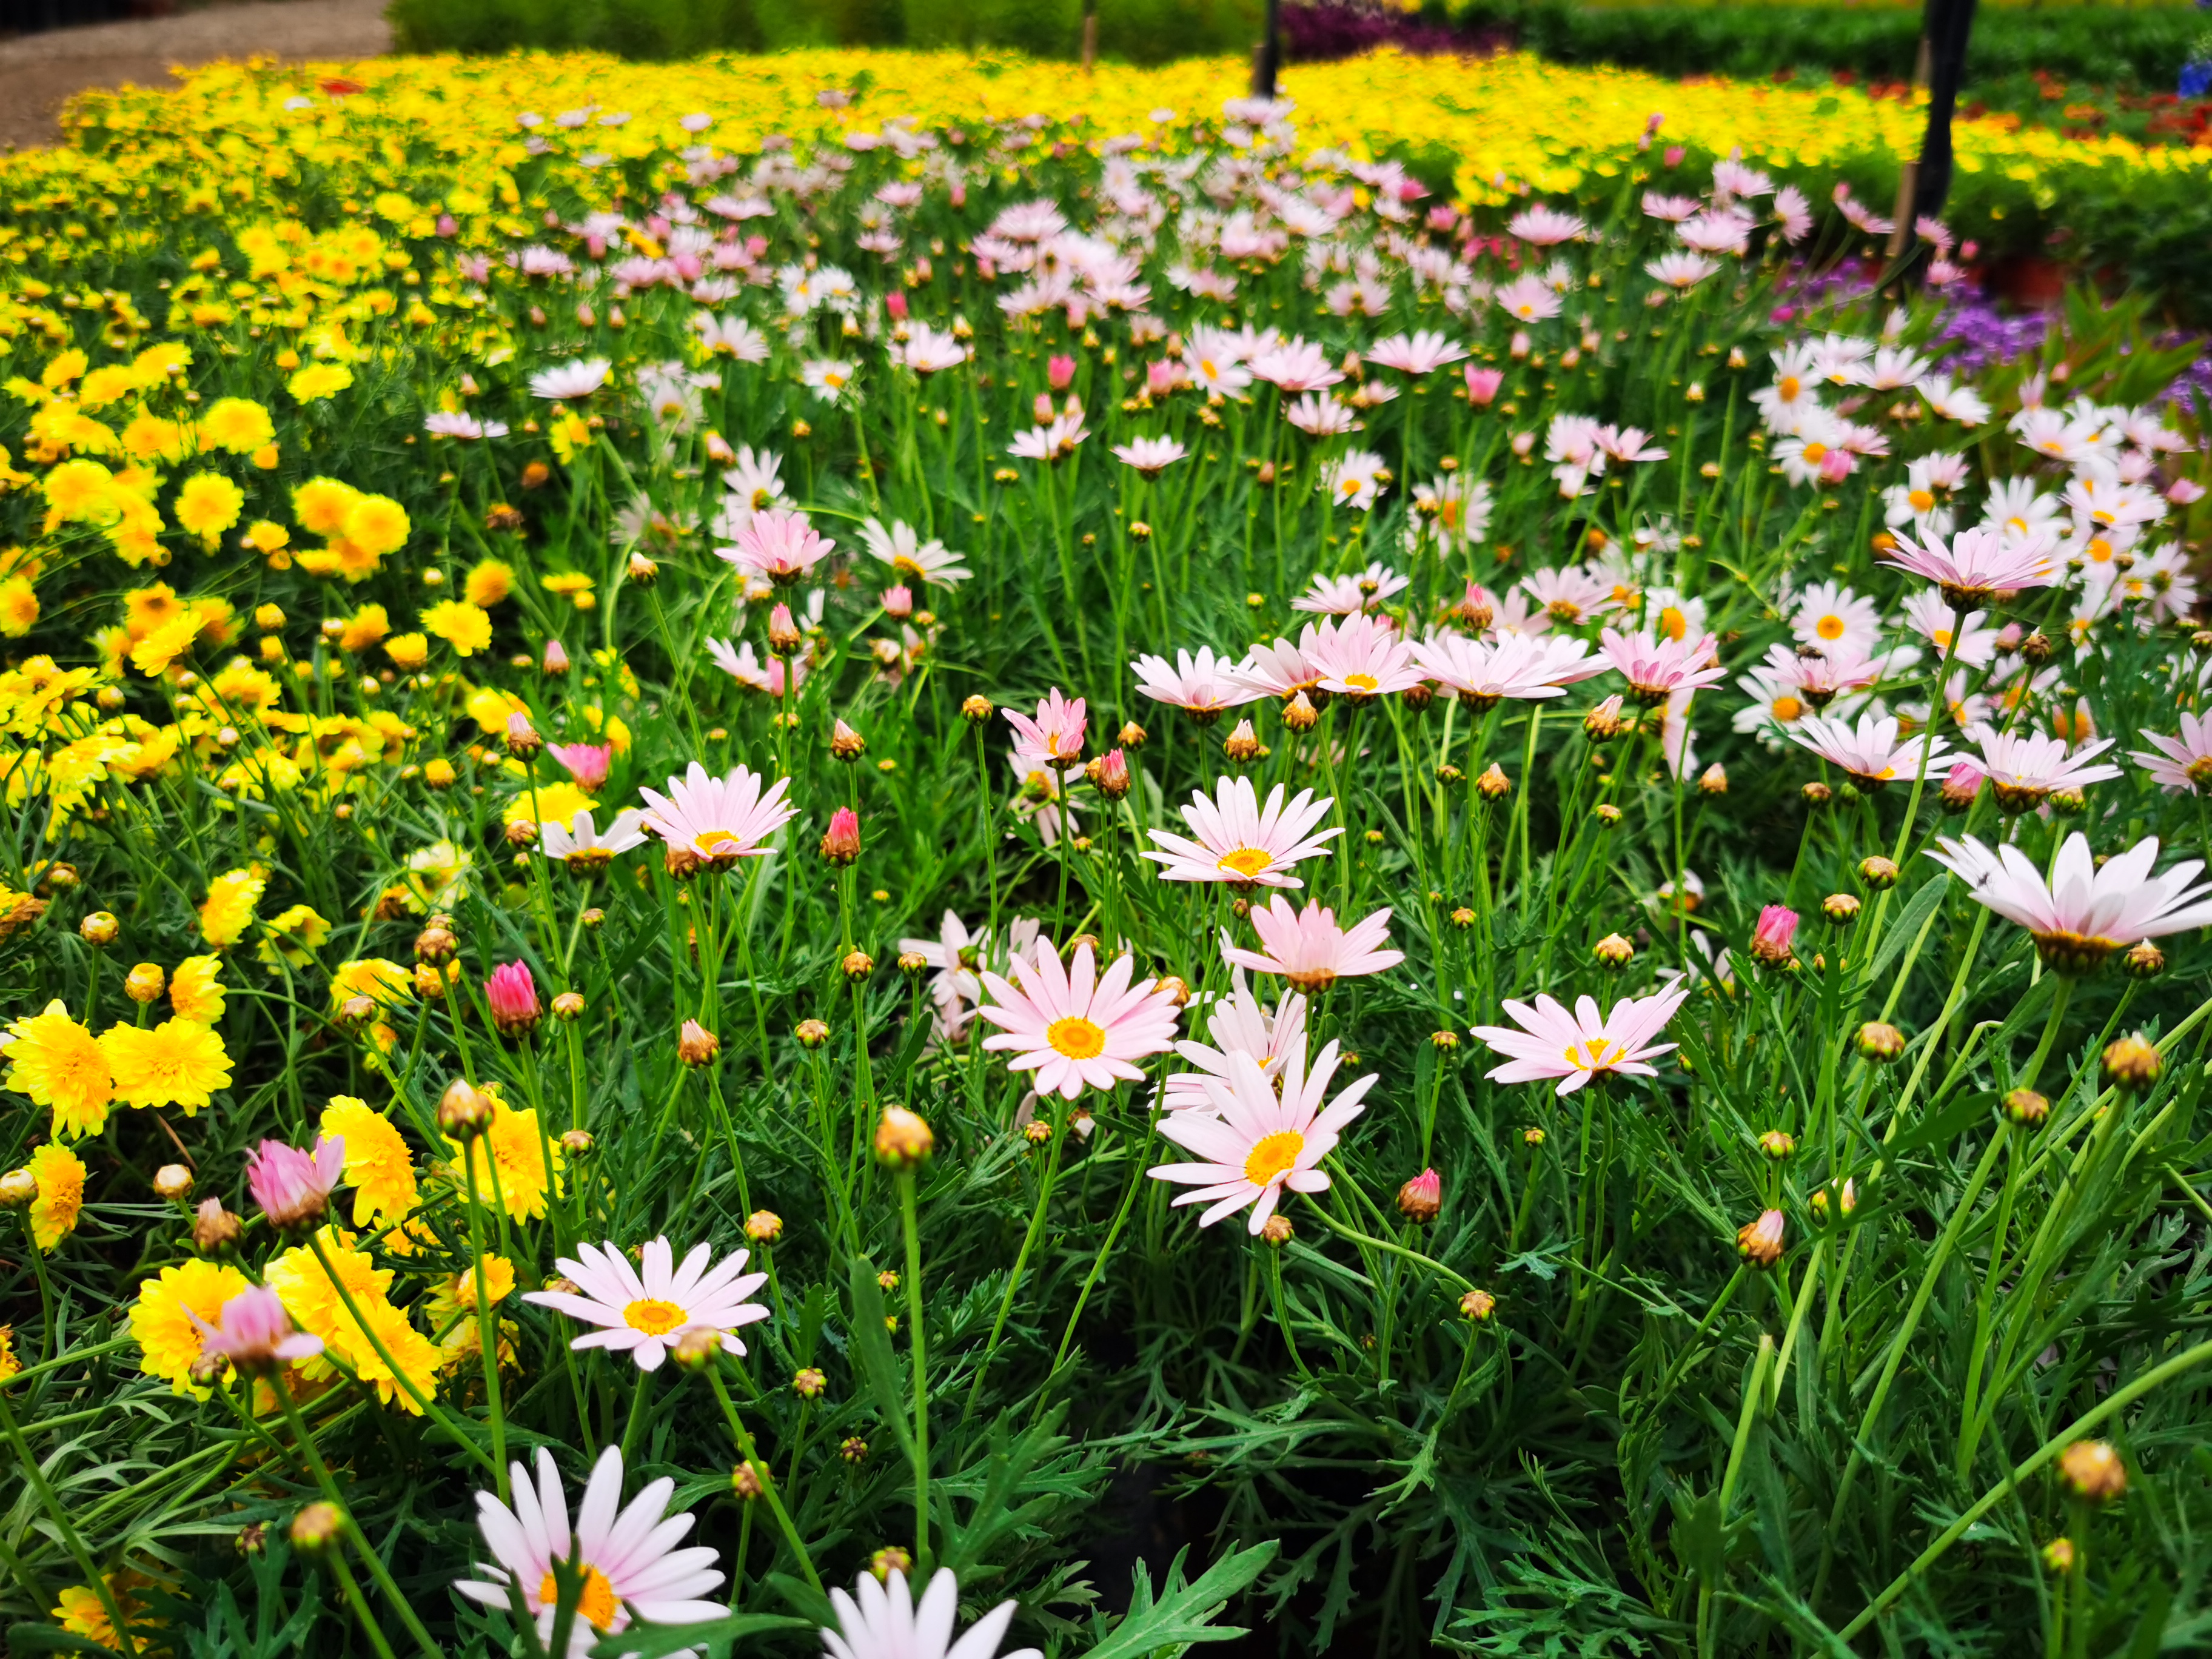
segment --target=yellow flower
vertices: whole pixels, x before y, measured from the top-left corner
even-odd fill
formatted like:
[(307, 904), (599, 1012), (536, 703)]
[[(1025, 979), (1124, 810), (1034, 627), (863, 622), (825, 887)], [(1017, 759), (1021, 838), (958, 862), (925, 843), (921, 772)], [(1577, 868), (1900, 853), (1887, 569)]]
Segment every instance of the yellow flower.
[(511, 565), (501, 561), (488, 558), (480, 562), (467, 573), (464, 586), (465, 595), (468, 603), (487, 610), (504, 601), (511, 592), (514, 574)]
[(283, 526), (272, 520), (260, 520), (252, 524), (243, 534), (241, 545), (247, 550), (258, 552), (274, 560), (289, 547), (289, 533)]
[(204, 548), (213, 551), (222, 534), (238, 521), (244, 502), (244, 494), (237, 484), (218, 473), (199, 473), (189, 477), (180, 488), (173, 508), (179, 528), (199, 537)]
[(344, 539), (372, 561), (397, 550), (405, 544), (410, 527), (408, 515), (398, 502), (380, 495), (364, 495), (347, 512), (342, 532)]
[[(118, 1637), (98, 1590), (84, 1584), (63, 1588), (50, 1616), (70, 1634), (82, 1637), (115, 1652), (143, 1652), (144, 1644), (125, 1634)], [(126, 1590), (123, 1575), (106, 1576), (105, 1583), (127, 1625), (137, 1622), (144, 1610), (140, 1600)]]
[(343, 962), (333, 973), (331, 988), (331, 1006), (336, 1011), (354, 996), (365, 996), (382, 1005), (405, 1001), (412, 996), (413, 976), (410, 971), (387, 959), (370, 958)]
[(356, 1189), (351, 1220), (356, 1226), (397, 1220), (412, 1212), (418, 1202), (417, 1180), (410, 1150), (394, 1125), (357, 1097), (335, 1096), (320, 1115), (319, 1134), (343, 1139), (346, 1181)]
[(571, 781), (561, 780), (539, 781), (534, 791), (526, 788), (508, 804), (502, 817), (505, 823), (532, 823), (570, 825), (578, 812), (595, 809), (598, 802)]
[(419, 912), (432, 908), (450, 908), (458, 904), (467, 896), (469, 873), (472, 866), (472, 855), (450, 841), (441, 841), (416, 850), (409, 855), (405, 886), (410, 896), (410, 907)]
[(42, 609), (30, 578), (19, 574), (0, 580), (0, 635), (18, 638), (27, 635), (38, 621)]
[(29, 1208), (28, 1214), (34, 1241), (41, 1253), (51, 1254), (76, 1227), (82, 1205), (87, 1168), (73, 1151), (58, 1142), (48, 1142), (33, 1150), (26, 1163), (39, 1183), (39, 1194)]
[(274, 440), (274, 428), (267, 410), (258, 403), (234, 397), (218, 399), (201, 414), (198, 422), (201, 450), (219, 449), (234, 455), (246, 455)]
[(143, 637), (130, 651), (130, 661), (139, 672), (150, 677), (161, 675), (194, 644), (204, 623), (199, 611), (188, 607)]
[[(336, 1285), (309, 1246), (295, 1246), (279, 1255), (265, 1270), (264, 1281), (276, 1292), (300, 1328), (324, 1340), (327, 1353), (344, 1362), (362, 1379), (374, 1385), (384, 1404), (398, 1402), (412, 1414), (420, 1412), (375, 1350), (379, 1340), (424, 1397), (434, 1391), (439, 1352), (386, 1297), (393, 1270), (376, 1268), (367, 1253), (352, 1249), (336, 1228), (326, 1224), (318, 1235), (338, 1273)], [(301, 1374), (313, 1379), (330, 1375), (333, 1368), (324, 1356), (301, 1362)], [(343, 1285), (368, 1329), (349, 1312), (337, 1286)]]
[[(558, 1173), (564, 1168), (562, 1148), (541, 1134), (536, 1110), (516, 1111), (493, 1089), (482, 1091), (493, 1106), (493, 1121), (485, 1133), (466, 1148), (467, 1169), (473, 1171), (478, 1200), (501, 1209), (510, 1218), (536, 1218), (546, 1213), (546, 1180), (549, 1164), (554, 1176), (556, 1197), (562, 1193)], [(459, 1142), (447, 1141), (458, 1158), (465, 1152)]]
[(314, 960), (312, 954), (329, 939), (332, 925), (308, 905), (297, 902), (264, 922), (264, 935), (257, 945), (257, 956), (271, 972), (281, 972), (280, 959), (296, 968), (306, 968)]
[(106, 1125), (113, 1085), (106, 1055), (88, 1028), (71, 1019), (59, 1000), (51, 1001), (41, 1014), (18, 1021), (12, 1030), (15, 1041), (7, 1050), (9, 1087), (27, 1096), (35, 1104), (52, 1108), (54, 1133), (73, 1139), (102, 1131)]
[(427, 662), (428, 652), (427, 636), (418, 631), (390, 636), (384, 642), (384, 650), (395, 666), (404, 672), (411, 672), (420, 670)]
[(21, 1364), (15, 1352), (13, 1327), (0, 1325), (0, 1382), (21, 1372)]
[(490, 618), (484, 610), (468, 601), (445, 600), (433, 605), (420, 615), (423, 629), (450, 644), (464, 659), (489, 646), (491, 637)]
[(257, 905), (266, 886), (266, 878), (256, 868), (234, 869), (215, 878), (198, 912), (203, 938), (219, 951), (236, 944), (253, 921)]
[(226, 989), (219, 979), (221, 958), (214, 954), (190, 957), (180, 963), (170, 978), (169, 994), (172, 1007), (177, 1017), (210, 1028), (220, 1023), (224, 1012)]
[[(428, 1321), (433, 1331), (443, 1331), (453, 1320), (465, 1314), (472, 1316), (477, 1309), (476, 1275), (473, 1266), (466, 1266), (441, 1281), (426, 1301)], [(496, 1308), (515, 1288), (516, 1276), (512, 1262), (499, 1255), (489, 1253), (481, 1257), (487, 1300)]]
[[(414, 1394), (427, 1398), (434, 1394), (443, 1358), (438, 1346), (416, 1329), (404, 1313), (381, 1297), (356, 1302), (374, 1341), (366, 1337), (350, 1316), (341, 1307), (325, 1341), (330, 1349), (349, 1362), (359, 1379), (375, 1387), (380, 1401), (388, 1407), (396, 1402), (410, 1414), (421, 1415)], [(414, 1395), (399, 1386), (393, 1371), (377, 1350), (379, 1343), (413, 1387)]]
[(346, 622), (338, 641), (340, 649), (349, 654), (356, 654), (385, 639), (390, 630), (388, 615), (383, 605), (369, 604), (362, 606)]
[(237, 1267), (195, 1257), (142, 1281), (130, 1318), (131, 1334), (142, 1348), (141, 1370), (148, 1375), (168, 1381), (173, 1393), (206, 1398), (208, 1390), (191, 1382), (189, 1371), (203, 1352), (203, 1334), (185, 1310), (216, 1326), (223, 1304), (249, 1287), (249, 1281)]
[(307, 480), (294, 489), (292, 500), (295, 519), (301, 528), (310, 533), (326, 536), (341, 533), (346, 516), (361, 498), (358, 491), (337, 479), (318, 477)]
[(231, 1085), (231, 1062), (220, 1036), (208, 1028), (183, 1019), (171, 1019), (152, 1029), (116, 1024), (99, 1039), (112, 1069), (116, 1101), (134, 1108), (179, 1104), (189, 1117), (210, 1103), (213, 1092)]
[(68, 522), (112, 523), (117, 514), (114, 478), (107, 468), (95, 461), (78, 459), (62, 462), (47, 474), (41, 489), (48, 505), (48, 527)]
[[(302, 1243), (290, 1247), (271, 1261), (264, 1271), (264, 1282), (278, 1294), (298, 1326), (327, 1340), (343, 1310), (341, 1297), (312, 1248)], [(357, 1302), (385, 1298), (394, 1274), (391, 1268), (378, 1268), (368, 1253), (351, 1248), (351, 1237), (326, 1223), (317, 1235), (337, 1274), (337, 1282)]]
[(337, 363), (314, 363), (300, 368), (289, 378), (287, 386), (292, 396), (302, 404), (330, 397), (352, 386), (354, 378), (349, 368)]

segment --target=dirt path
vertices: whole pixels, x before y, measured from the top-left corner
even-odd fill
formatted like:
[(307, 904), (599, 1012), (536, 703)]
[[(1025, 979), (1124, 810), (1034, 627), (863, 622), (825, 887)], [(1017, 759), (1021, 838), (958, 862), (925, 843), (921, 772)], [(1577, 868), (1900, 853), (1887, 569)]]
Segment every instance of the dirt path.
[(165, 19), (104, 24), (31, 35), (0, 43), (0, 147), (27, 147), (53, 143), (59, 137), (54, 117), (64, 99), (88, 88), (129, 84), (157, 87), (171, 84), (170, 67), (267, 53), (289, 58), (354, 58), (382, 54), (391, 48), (391, 30), (383, 15), (384, 0), (287, 0), (283, 3), (216, 6)]

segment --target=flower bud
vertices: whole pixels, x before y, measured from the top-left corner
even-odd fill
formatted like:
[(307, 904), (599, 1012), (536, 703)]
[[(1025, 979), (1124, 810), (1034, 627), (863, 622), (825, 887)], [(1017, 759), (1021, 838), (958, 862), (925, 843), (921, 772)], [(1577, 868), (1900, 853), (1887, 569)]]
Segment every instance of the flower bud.
[(1419, 1175), (1403, 1183), (1396, 1198), (1400, 1212), (1413, 1222), (1424, 1224), (1434, 1219), (1441, 1208), (1441, 1180), (1434, 1168), (1426, 1168)]
[(1261, 746), (1249, 719), (1241, 720), (1223, 744), (1224, 755), (1232, 764), (1243, 765), (1260, 757)]
[(1728, 792), (1729, 781), (1724, 769), (1718, 762), (1709, 765), (1698, 778), (1697, 786), (1701, 794), (1711, 797), (1725, 796)]
[(706, 1327), (694, 1327), (681, 1333), (671, 1349), (671, 1357), (680, 1368), (690, 1372), (703, 1372), (714, 1364), (721, 1349), (722, 1336), (720, 1332)]
[(1493, 761), (1476, 779), (1474, 787), (1486, 799), (1494, 801), (1504, 799), (1510, 793), (1512, 783), (1500, 765)]
[(1460, 1046), (1460, 1039), (1457, 1032), (1446, 1029), (1441, 1029), (1432, 1032), (1429, 1039), (1433, 1048), (1441, 1052), (1452, 1052)]
[(820, 1048), (828, 1040), (831, 1032), (826, 1023), (817, 1018), (809, 1018), (800, 1022), (795, 1029), (794, 1036), (802, 1048), (811, 1049)]
[(596, 1139), (589, 1131), (580, 1128), (572, 1128), (564, 1132), (559, 1138), (559, 1143), (565, 1156), (572, 1159), (589, 1158), (597, 1152)]
[(244, 1224), (239, 1216), (226, 1210), (218, 1198), (211, 1197), (204, 1200), (195, 1213), (191, 1233), (195, 1248), (204, 1255), (216, 1256), (234, 1247), (242, 1233)]
[(328, 1502), (318, 1501), (301, 1508), (290, 1524), (287, 1533), (294, 1550), (303, 1555), (311, 1557), (323, 1555), (336, 1547), (343, 1536), (343, 1517), (337, 1506)]
[(517, 759), (527, 761), (544, 749), (544, 738), (533, 728), (526, 713), (517, 710), (509, 714), (503, 738), (507, 753)]
[(1192, 994), (1191, 988), (1186, 981), (1177, 975), (1164, 975), (1158, 981), (1154, 988), (1157, 993), (1169, 999), (1172, 1005), (1179, 1009), (1188, 1006)]
[(835, 759), (843, 762), (855, 761), (866, 751), (866, 740), (841, 717), (835, 723), (830, 741), (830, 751)]
[(642, 553), (632, 552), (626, 570), (626, 580), (632, 583), (642, 586), (650, 586), (658, 580), (659, 568), (656, 562)]
[(414, 942), (414, 951), (418, 962), (441, 965), (452, 960), (458, 952), (459, 942), (455, 933), (447, 927), (434, 924), (422, 929)]
[(2162, 1059), (2156, 1047), (2141, 1032), (2117, 1040), (2106, 1047), (2102, 1056), (2103, 1076), (2106, 1085), (2136, 1092), (2146, 1091), (2155, 1085), (2162, 1072)]
[(1593, 954), (1601, 966), (1618, 970), (1629, 965), (1635, 955), (1633, 945), (1628, 939), (1616, 932), (1605, 936), (1593, 948)]
[(2122, 958), (2122, 966), (2129, 977), (2139, 980), (2153, 979), (2162, 974), (2166, 968), (2166, 959), (2163, 951), (2148, 939), (2136, 943)]
[(1133, 720), (1123, 723), (1117, 734), (1116, 742), (1121, 749), (1130, 751), (1140, 750), (1148, 740), (1148, 734), (1141, 726)]
[(417, 995), (426, 1000), (441, 1000), (446, 996), (448, 987), (447, 977), (435, 967), (425, 963), (418, 963), (413, 971), (413, 986)]
[(1845, 926), (1856, 921), (1863, 908), (1858, 896), (1844, 893), (1829, 895), (1822, 902), (1823, 915), (1832, 923), (1838, 927)]
[(781, 1238), (784, 1224), (781, 1218), (773, 1212), (763, 1209), (753, 1212), (748, 1217), (745, 1225), (745, 1234), (749, 1240), (760, 1244), (773, 1244)]
[(2020, 654), (2029, 663), (2039, 666), (2050, 662), (2054, 653), (2054, 647), (2050, 638), (2039, 628), (2021, 641)]
[(933, 1134), (927, 1121), (901, 1105), (886, 1105), (873, 1136), (873, 1150), (879, 1163), (894, 1169), (910, 1169), (930, 1158), (934, 1150)]
[(1737, 1231), (1737, 1246), (1740, 1256), (1747, 1263), (1763, 1268), (1770, 1268), (1779, 1261), (1784, 1252), (1784, 1218), (1780, 1210), (1768, 1209)]
[(1899, 866), (1887, 856), (1875, 855), (1863, 860), (1858, 866), (1858, 874), (1863, 883), (1872, 890), (1885, 890), (1893, 887), (1899, 878)]
[(825, 861), (836, 866), (848, 866), (857, 860), (861, 849), (859, 817), (851, 807), (838, 807), (835, 812), (819, 845), (820, 854)]
[(2074, 1443), (2059, 1454), (2059, 1469), (2062, 1480), (2073, 1496), (2088, 1504), (2102, 1505), (2116, 1500), (2126, 1492), (2127, 1478), (2124, 1466), (2117, 1450), (2107, 1441), (2088, 1440)]
[(750, 1503), (758, 1498), (766, 1488), (757, 1464), (750, 1461), (735, 1466), (730, 1478), (730, 1485), (733, 1494), (742, 1502)]
[(1760, 1136), (1759, 1144), (1763, 1153), (1771, 1161), (1783, 1162), (1794, 1156), (1797, 1149), (1796, 1139), (1787, 1132), (1770, 1129)]
[(103, 948), (113, 943), (119, 932), (119, 924), (113, 914), (105, 911), (97, 911), (86, 915), (80, 923), (79, 934), (87, 943), (99, 948)]
[(2047, 1542), (2040, 1553), (2040, 1558), (2046, 1570), (2055, 1577), (2063, 1577), (2072, 1573), (2076, 1559), (2075, 1547), (2070, 1539), (2062, 1536)]
[(552, 1000), (550, 1009), (555, 1018), (563, 1023), (573, 1023), (586, 1012), (586, 1001), (580, 994), (571, 991), (559, 994)]
[(851, 1436), (840, 1442), (838, 1454), (842, 1461), (854, 1465), (860, 1464), (866, 1459), (869, 1450), (868, 1443), (860, 1436)]
[(810, 1401), (820, 1397), (826, 1387), (826, 1376), (820, 1369), (806, 1366), (794, 1374), (792, 1383), (793, 1389), (802, 1399)]
[(194, 1176), (187, 1166), (177, 1163), (161, 1166), (153, 1180), (153, 1189), (156, 1196), (165, 1201), (179, 1202), (188, 1198), (194, 1188)]
[(910, 979), (918, 975), (928, 967), (928, 958), (921, 951), (902, 951), (896, 959), (896, 967), (902, 975)]
[(913, 1563), (910, 1553), (902, 1547), (892, 1545), (878, 1549), (870, 1559), (869, 1571), (880, 1583), (886, 1583), (893, 1571), (911, 1575)]
[(1830, 804), (1833, 793), (1827, 784), (1815, 780), (1801, 786), (1801, 797), (1808, 807), (1818, 810)]
[(840, 963), (841, 972), (848, 981), (857, 983), (864, 981), (871, 975), (875, 965), (872, 957), (865, 951), (855, 950), (844, 956)]
[(1270, 1215), (1262, 1226), (1260, 1237), (1270, 1246), (1279, 1249), (1294, 1236), (1294, 1228), (1288, 1218), (1278, 1212)]
[(1608, 803), (1597, 805), (1593, 811), (1593, 815), (1601, 828), (1610, 830), (1618, 826), (1623, 821), (1621, 809)]
[(686, 1066), (696, 1068), (712, 1065), (719, 1055), (720, 1045), (718, 1036), (707, 1030), (696, 1019), (686, 1019), (680, 1029), (678, 1048), (678, 1059)]
[(903, 584), (896, 584), (884, 591), (878, 602), (886, 617), (895, 621), (906, 621), (914, 613), (914, 597), (911, 588)]
[(542, 660), (542, 672), (548, 677), (568, 673), (570, 666), (570, 659), (562, 642), (556, 639), (549, 639), (544, 645)]
[(1532, 1126), (1522, 1130), (1523, 1145), (1531, 1150), (1540, 1149), (1546, 1144), (1547, 1137), (1546, 1131), (1540, 1127)]
[(25, 1207), (35, 1201), (40, 1194), (36, 1176), (27, 1167), (20, 1167), (0, 1177), (0, 1209), (18, 1209)]
[(2028, 1088), (2015, 1088), (2002, 1098), (2002, 1109), (2008, 1121), (2024, 1129), (2033, 1129), (2040, 1126), (2047, 1118), (2051, 1103), (2045, 1097)]
[(787, 605), (780, 601), (772, 609), (768, 626), (768, 640), (770, 652), (779, 657), (790, 657), (799, 649), (803, 638)]
[(1879, 1064), (1885, 1064), (1899, 1057), (1906, 1047), (1906, 1039), (1895, 1026), (1883, 1022), (1875, 1021), (1864, 1023), (1857, 1031), (1855, 1041), (1858, 1052), (1869, 1060)]
[(962, 717), (972, 725), (980, 725), (990, 720), (995, 712), (994, 707), (989, 700), (980, 695), (971, 695), (963, 700), (961, 708)]
[(1121, 749), (1116, 748), (1091, 761), (1086, 768), (1086, 775), (1101, 795), (1110, 800), (1119, 800), (1127, 796), (1131, 787), (1131, 779), (1126, 757)]
[(1301, 732), (1310, 730), (1318, 723), (1319, 714), (1305, 691), (1302, 690), (1295, 694), (1282, 712), (1283, 724), (1291, 731)]
[(1459, 1309), (1463, 1316), (1477, 1323), (1487, 1322), (1494, 1313), (1496, 1304), (1495, 1297), (1486, 1290), (1478, 1288), (1467, 1291), (1460, 1299)]
[(489, 1130), (495, 1115), (491, 1102), (464, 1079), (456, 1079), (445, 1091), (436, 1114), (440, 1131), (447, 1139), (465, 1145), (477, 1139)]
[(142, 963), (133, 967), (125, 977), (125, 988), (131, 1001), (143, 1005), (149, 1004), (158, 1000), (166, 988), (166, 973), (158, 963)]

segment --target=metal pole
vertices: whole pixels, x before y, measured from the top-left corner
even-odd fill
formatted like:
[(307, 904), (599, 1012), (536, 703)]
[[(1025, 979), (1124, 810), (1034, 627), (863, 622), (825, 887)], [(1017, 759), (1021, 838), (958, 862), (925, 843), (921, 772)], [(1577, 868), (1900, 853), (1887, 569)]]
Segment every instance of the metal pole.
[(1264, 9), (1264, 35), (1255, 49), (1251, 94), (1255, 98), (1272, 100), (1275, 98), (1280, 57), (1279, 0), (1266, 0)]

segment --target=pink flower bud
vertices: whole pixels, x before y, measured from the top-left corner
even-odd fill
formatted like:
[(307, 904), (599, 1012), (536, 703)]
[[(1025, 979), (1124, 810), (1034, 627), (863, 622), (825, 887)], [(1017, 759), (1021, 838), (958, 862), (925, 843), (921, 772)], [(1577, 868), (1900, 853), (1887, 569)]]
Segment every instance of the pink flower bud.
[(1048, 360), (1048, 383), (1054, 391), (1062, 391), (1069, 387), (1074, 377), (1076, 361), (1071, 355), (1054, 355)]
[(1427, 216), (1428, 227), (1431, 231), (1448, 234), (1457, 226), (1459, 216), (1456, 210), (1447, 205), (1432, 207)]
[(1510, 442), (1510, 447), (1516, 457), (1528, 457), (1534, 447), (1535, 434), (1532, 432), (1522, 432), (1515, 434)]
[(1684, 158), (1686, 152), (1685, 147), (1679, 145), (1669, 145), (1662, 153), (1662, 158), (1665, 165), (1670, 168), (1680, 165)]
[(562, 643), (556, 639), (549, 639), (545, 644), (543, 658), (543, 672), (549, 676), (564, 674), (569, 671), (570, 660)]
[(2179, 507), (2191, 505), (2203, 498), (2206, 492), (2204, 487), (2193, 480), (2178, 477), (2168, 485), (2166, 494), (2168, 500)]
[(1036, 423), (1041, 425), (1049, 425), (1055, 416), (1056, 411), (1049, 393), (1041, 392), (1036, 394), (1033, 406), (1033, 414)]
[(1494, 368), (1480, 368), (1471, 364), (1463, 371), (1471, 404), (1486, 408), (1494, 401), (1504, 378), (1504, 372)]
[(580, 788), (593, 791), (605, 782), (610, 770), (613, 750), (611, 744), (551, 744), (546, 751), (565, 769)]
[(964, 207), (967, 198), (967, 192), (964, 182), (955, 182), (951, 188), (949, 198), (951, 205), (957, 208)]
[(909, 305), (903, 292), (895, 290), (887, 296), (885, 302), (886, 311), (894, 320), (902, 322), (909, 318)]
[(1433, 1219), (1441, 1208), (1441, 1182), (1439, 1174), (1432, 1168), (1428, 1168), (1401, 1185), (1397, 1201), (1401, 1212), (1414, 1222), (1426, 1222)]
[(1773, 966), (1785, 965), (1792, 957), (1792, 941), (1799, 920), (1799, 914), (1782, 905), (1768, 905), (1762, 909), (1751, 941), (1752, 955), (1759, 961)]
[(264, 1376), (281, 1363), (311, 1358), (323, 1350), (321, 1339), (295, 1331), (278, 1294), (264, 1287), (250, 1286), (223, 1304), (219, 1314), (219, 1326), (211, 1326), (189, 1308), (185, 1312), (202, 1334), (202, 1353), (225, 1357), (242, 1376)]
[(1154, 397), (1164, 397), (1170, 392), (1176, 383), (1176, 369), (1173, 364), (1163, 360), (1148, 363), (1146, 371), (1148, 392)]
[(860, 820), (851, 807), (841, 807), (834, 814), (820, 845), (821, 856), (827, 861), (836, 865), (849, 865), (856, 860), (860, 851)]
[(1509, 347), (1510, 354), (1516, 361), (1526, 359), (1531, 352), (1533, 342), (1525, 330), (1516, 330), (1510, 337)]
[(771, 611), (768, 627), (769, 645), (772, 653), (779, 656), (788, 656), (798, 650), (801, 642), (801, 636), (787, 605), (779, 600)]
[(914, 608), (914, 596), (909, 587), (902, 583), (886, 589), (881, 598), (881, 606), (886, 616), (897, 620), (904, 620), (912, 615)]
[(528, 1032), (539, 1024), (543, 1014), (532, 973), (526, 963), (517, 960), (497, 967), (484, 985), (485, 994), (494, 1024), (502, 1034), (511, 1036)]
[(436, 222), (436, 234), (442, 238), (451, 238), (457, 235), (459, 228), (457, 220), (451, 214), (441, 214)]
[(1838, 484), (1850, 477), (1855, 469), (1856, 460), (1850, 452), (1839, 448), (1830, 448), (1821, 463), (1819, 473), (1822, 482), (1831, 485)]
[(544, 746), (544, 740), (532, 726), (526, 714), (519, 710), (509, 713), (505, 732), (506, 747), (511, 755), (525, 758), (536, 753)]
[(249, 1192), (278, 1231), (308, 1230), (319, 1224), (328, 1208), (328, 1195), (343, 1176), (344, 1149), (343, 1137), (320, 1137), (312, 1155), (273, 1139), (264, 1139), (249, 1158), (246, 1173)]

